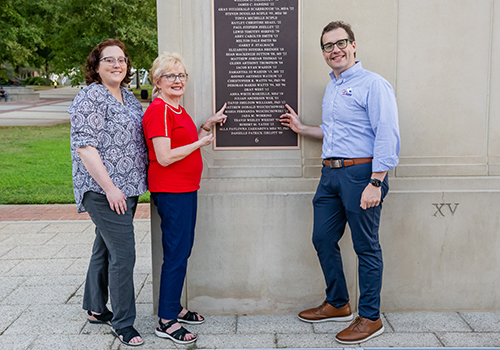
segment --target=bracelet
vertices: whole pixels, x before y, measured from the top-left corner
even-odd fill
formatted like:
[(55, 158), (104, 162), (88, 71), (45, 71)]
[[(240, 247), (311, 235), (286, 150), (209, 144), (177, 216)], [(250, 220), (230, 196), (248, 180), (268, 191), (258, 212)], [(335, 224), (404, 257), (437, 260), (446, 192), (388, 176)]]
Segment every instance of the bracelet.
[(208, 132), (209, 132), (212, 130), (203, 124), (199, 127), (202, 129)]

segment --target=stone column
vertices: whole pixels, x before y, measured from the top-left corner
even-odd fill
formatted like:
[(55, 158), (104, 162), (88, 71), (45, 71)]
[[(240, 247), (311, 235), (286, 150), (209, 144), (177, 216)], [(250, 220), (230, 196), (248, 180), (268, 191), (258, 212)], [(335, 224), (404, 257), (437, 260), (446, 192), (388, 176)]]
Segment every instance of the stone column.
[[(441, 310), (492, 310), (500, 308), (499, 267), (496, 256), (500, 246), (497, 232), (500, 179), (500, 103), (496, 97), (500, 91), (500, 0), (357, 0), (309, 0), (301, 2), (301, 31), (300, 114), (305, 123), (320, 125), (323, 92), (329, 79), (329, 68), (324, 62), (318, 45), (322, 28), (330, 21), (340, 19), (350, 23), (356, 35), (357, 57), (364, 67), (385, 77), (393, 86), (397, 94), (402, 145), (399, 167), (390, 172), (390, 192), (384, 203), (380, 234), (385, 263), (382, 311)], [(185, 299), (190, 309), (210, 314), (275, 313), (293, 313), (318, 304), (324, 299), (324, 279), (311, 241), (312, 221), (312, 198), (317, 185), (321, 166), (321, 142), (302, 137), (300, 150), (215, 151), (209, 147), (203, 148), (204, 171), (201, 185), (195, 246), (189, 262)], [(158, 0), (160, 51), (177, 51), (185, 58), (190, 77), (182, 103), (199, 126), (212, 112), (211, 0)], [(352, 305), (357, 307), (357, 264), (348, 229), (341, 244)], [(153, 266), (161, 264), (161, 254), (153, 247)], [(152, 235), (159, 231), (158, 220), (152, 218)]]

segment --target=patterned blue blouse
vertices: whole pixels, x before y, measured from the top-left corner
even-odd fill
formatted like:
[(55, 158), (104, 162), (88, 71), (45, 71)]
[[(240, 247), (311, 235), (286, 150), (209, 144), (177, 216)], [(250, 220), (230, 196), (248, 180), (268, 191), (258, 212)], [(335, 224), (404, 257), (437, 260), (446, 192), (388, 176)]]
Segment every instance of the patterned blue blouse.
[(85, 211), (82, 201), (85, 193), (89, 191), (105, 194), (103, 190), (87, 171), (78, 154), (77, 149), (89, 146), (95, 147), (114, 185), (123, 192), (126, 197), (137, 196), (145, 193), (147, 189), (147, 165), (148, 159), (147, 150), (142, 129), (142, 121), (143, 113), (141, 105), (134, 95), (122, 87), (121, 89), (124, 105), (119, 102), (104, 85), (92, 83), (78, 93), (68, 110), (71, 117), (71, 152), (72, 158), (74, 194), (79, 213)]

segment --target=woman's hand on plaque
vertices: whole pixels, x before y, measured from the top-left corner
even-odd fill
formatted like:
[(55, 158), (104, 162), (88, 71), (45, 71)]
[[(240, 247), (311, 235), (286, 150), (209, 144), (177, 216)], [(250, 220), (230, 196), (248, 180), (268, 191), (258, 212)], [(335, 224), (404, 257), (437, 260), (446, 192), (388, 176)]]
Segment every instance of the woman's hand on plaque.
[(209, 118), (205, 124), (206, 125), (209, 127), (218, 123), (219, 123), (221, 127), (226, 121), (227, 119), (227, 115), (224, 114), (224, 112), (227, 106), (227, 103), (225, 103), (222, 108)]

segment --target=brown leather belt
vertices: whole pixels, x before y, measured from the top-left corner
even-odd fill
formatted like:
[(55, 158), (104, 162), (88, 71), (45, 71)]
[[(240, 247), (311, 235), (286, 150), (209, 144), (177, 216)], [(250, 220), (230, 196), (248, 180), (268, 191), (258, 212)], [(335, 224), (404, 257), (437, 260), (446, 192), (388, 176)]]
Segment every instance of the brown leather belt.
[(372, 162), (372, 158), (354, 158), (350, 159), (324, 159), (322, 163), (324, 164), (322, 165), (328, 166), (333, 169), (336, 169), (353, 165), (363, 164)]

